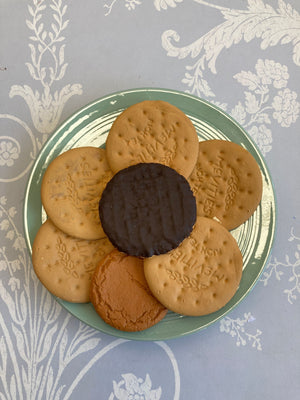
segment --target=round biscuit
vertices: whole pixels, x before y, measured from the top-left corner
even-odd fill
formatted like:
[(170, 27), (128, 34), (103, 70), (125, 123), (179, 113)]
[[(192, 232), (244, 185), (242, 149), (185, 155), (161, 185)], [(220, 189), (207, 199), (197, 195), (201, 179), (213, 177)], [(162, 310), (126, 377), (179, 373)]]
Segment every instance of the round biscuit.
[(48, 218), (40, 228), (33, 242), (32, 255), (32, 262), (36, 274), (45, 287), (54, 295), (66, 301), (81, 303), (90, 302), (89, 294), (92, 275), (99, 261), (114, 248), (110, 241), (106, 238), (91, 241), (72, 237), (60, 231)]
[(188, 178), (194, 167), (197, 159), (198, 151), (198, 136), (191, 120), (179, 109), (173, 105), (163, 101), (154, 101), (148, 100), (132, 105), (120, 114), (114, 122), (108, 135), (106, 143), (107, 158), (111, 168), (115, 173), (120, 170), (135, 164), (147, 162), (160, 163), (171, 167), (184, 176)]
[(154, 296), (166, 307), (172, 311), (183, 315), (198, 316), (209, 314), (222, 308), (233, 296), (238, 288), (242, 273), (243, 262), (241, 253), (235, 240), (228, 230), (214, 220), (203, 217), (198, 217), (192, 234), (182, 242), (179, 247), (166, 254), (152, 257), (144, 261), (144, 273), (149, 286)]
[(132, 256), (143, 257), (149, 257), (155, 254), (163, 254), (178, 246), (191, 232), (196, 219), (196, 202), (187, 180), (173, 169), (164, 165), (156, 163), (140, 163), (124, 169), (115, 174), (104, 190), (99, 205), (99, 213), (103, 229), (107, 236), (118, 250)]
[(104, 321), (117, 329), (125, 331), (140, 331), (148, 328), (159, 322), (166, 314), (167, 310), (154, 297), (150, 291), (144, 276), (143, 265), (143, 261), (136, 257), (129, 256), (117, 250), (114, 250), (101, 260), (94, 273), (90, 290), (91, 292), (91, 301), (94, 306), (96, 311)]
[(49, 165), (43, 177), (41, 188), (41, 193), (42, 203), (48, 216), (58, 228), (68, 234), (79, 238), (91, 240), (99, 239), (105, 236), (98, 213), (98, 204), (102, 193), (107, 183), (113, 175), (107, 162), (105, 150), (93, 147), (81, 147), (68, 150), (53, 160)]
[(197, 163), (193, 171), (188, 180), (197, 202), (197, 215), (212, 218), (217, 218), (227, 229), (231, 230), (237, 227), (249, 219), (254, 212), (261, 201), (262, 193), (262, 175), (258, 164), (252, 154), (241, 146), (235, 143), (223, 140), (207, 140), (199, 143), (199, 151)]

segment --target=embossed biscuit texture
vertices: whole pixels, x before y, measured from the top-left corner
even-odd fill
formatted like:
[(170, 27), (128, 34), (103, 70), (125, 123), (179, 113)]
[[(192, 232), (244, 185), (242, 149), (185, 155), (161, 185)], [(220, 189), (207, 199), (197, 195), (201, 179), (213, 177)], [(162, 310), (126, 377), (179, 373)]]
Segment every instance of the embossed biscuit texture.
[(108, 161), (113, 171), (116, 172), (131, 165), (143, 162), (152, 162), (159, 163), (170, 166), (186, 177), (190, 175), (196, 163), (198, 152), (198, 137), (195, 129), (191, 121), (180, 109), (169, 103), (162, 101), (143, 101), (143, 102), (132, 105), (120, 114), (113, 124), (108, 136), (106, 143), (106, 148)]
[(82, 303), (89, 301), (89, 294), (92, 275), (100, 260), (114, 248), (107, 238), (92, 241), (74, 238), (64, 233), (60, 230), (48, 219), (40, 228), (34, 240), (32, 252), (32, 258), (33, 266), (37, 276), (47, 289), (54, 295), (68, 301)]
[(226, 228), (214, 220), (199, 216), (191, 235), (183, 241), (179, 247), (166, 254), (152, 257), (144, 261), (144, 270), (146, 279), (153, 294), (164, 306), (173, 311), (184, 315), (197, 316), (209, 314), (222, 308), (234, 295), (241, 279), (243, 262), (241, 253), (235, 240)]
[(99, 205), (99, 213), (103, 228), (113, 244), (120, 250), (130, 255), (142, 257), (149, 257), (155, 254), (165, 253), (178, 246), (191, 232), (196, 219), (196, 202), (187, 180), (171, 168), (161, 164), (153, 163), (142, 163), (127, 168), (117, 173), (107, 185), (102, 195)]
[(144, 276), (143, 267), (143, 261), (137, 257), (128, 256), (123, 253), (114, 250), (102, 260), (96, 270), (93, 277), (91, 287), (91, 300), (97, 312), (104, 321), (117, 329), (125, 331), (140, 331), (149, 328), (158, 322), (165, 316), (167, 311), (153, 296), (150, 291)]
[(246, 221), (253, 214), (260, 202), (262, 195), (262, 177), (259, 166), (251, 153), (239, 145), (235, 143), (222, 140), (207, 140), (199, 143), (199, 151), (197, 163), (189, 179), (191, 186), (197, 201), (197, 215), (213, 218), (217, 217), (224, 226), (230, 230), (235, 228)]
[(43, 177), (41, 189), (41, 193), (42, 203), (48, 216), (58, 228), (70, 235), (80, 238), (92, 240), (105, 237), (100, 221), (98, 211), (98, 205), (101, 194), (106, 184), (111, 178), (113, 174), (107, 162), (105, 150), (93, 147), (81, 147), (69, 150), (54, 159), (48, 167)]

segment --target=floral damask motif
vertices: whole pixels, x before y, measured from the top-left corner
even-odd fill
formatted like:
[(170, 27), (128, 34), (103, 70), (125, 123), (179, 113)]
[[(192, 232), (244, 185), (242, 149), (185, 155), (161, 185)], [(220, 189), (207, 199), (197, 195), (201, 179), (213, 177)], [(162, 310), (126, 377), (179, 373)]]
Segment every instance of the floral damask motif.
[[(33, 400), (43, 398), (49, 400), (63, 399), (63, 392), (66, 386), (61, 383), (62, 375), (74, 359), (78, 357), (83, 353), (94, 349), (99, 344), (100, 340), (95, 331), (84, 324), (79, 322), (79, 327), (70, 340), (67, 329), (71, 316), (68, 314), (58, 322), (58, 318), (61, 314), (61, 307), (40, 283), (35, 275), (28, 256), (25, 240), (18, 230), (15, 221), (17, 211), (15, 206), (7, 207), (7, 200), (5, 196), (0, 196), (0, 234), (1, 238), (0, 257), (0, 272), (6, 276), (5, 281), (0, 275), (0, 295), (1, 301), (0, 324), (0, 399), (24, 399)], [(9, 258), (6, 248), (14, 248), (16, 257)], [(5, 320), (2, 313), (5, 307), (10, 315), (10, 319)], [(58, 365), (56, 359), (57, 354), (59, 360)]]
[[(198, 96), (213, 99), (215, 95), (205, 76), (207, 69), (216, 74), (216, 61), (223, 50), (235, 45), (243, 40), (247, 43), (256, 38), (261, 39), (261, 49), (265, 49), (270, 46), (292, 44), (293, 48), (293, 59), (296, 65), (300, 65), (300, 14), (283, 0), (278, 0), (278, 8), (276, 9), (261, 0), (248, 0), (247, 10), (239, 10), (218, 6), (203, 0), (194, 0), (200, 4), (217, 9), (222, 13), (225, 21), (189, 45), (181, 47), (176, 45), (180, 40), (179, 34), (173, 30), (165, 31), (162, 36), (162, 45), (168, 56), (180, 59), (189, 57), (196, 60), (195, 64), (186, 66), (186, 72), (182, 82), (187, 85), (187, 92)], [(289, 75), (287, 66), (272, 60), (265, 60), (259, 59), (255, 66), (255, 72), (249, 71), (242, 71), (234, 76), (237, 81), (248, 89), (245, 93), (244, 102), (239, 101), (232, 109), (230, 113), (250, 133), (264, 156), (272, 149), (272, 133), (269, 127), (273, 119), (283, 127), (288, 127), (296, 121), (299, 115), (300, 105), (297, 99), (297, 94), (287, 87)], [(221, 108), (226, 109), (228, 104), (222, 104)]]
[(260, 83), (259, 79), (263, 85), (268, 85), (272, 84), (277, 89), (279, 89), (287, 86), (289, 75), (287, 66), (282, 65), (274, 60), (261, 60), (261, 59), (257, 61), (255, 68), (257, 73), (258, 80), (257, 81), (255, 75), (252, 76), (256, 82), (252, 88), (252, 90)]
[[(99, 359), (118, 346), (129, 342), (123, 339), (117, 339), (110, 342), (105, 347), (100, 346), (101, 339), (99, 333), (85, 324), (78, 321), (78, 329), (74, 328), (71, 336), (68, 329), (71, 318), (71, 314), (62, 315), (62, 308), (40, 282), (35, 274), (28, 254), (25, 240), (19, 231), (15, 221), (17, 214), (16, 206), (8, 206), (6, 196), (0, 196), (0, 298), (1, 302), (0, 319), (0, 399), (19, 399), (36, 400), (40, 399), (55, 400), (67, 400), (72, 399), (73, 392), (84, 377)], [(114, 391), (111, 395), (111, 399), (126, 399), (159, 400), (161, 396), (161, 388), (153, 389), (151, 380), (148, 374), (144, 380), (129, 373), (122, 375), (123, 380), (118, 383), (113, 382)], [(165, 342), (155, 342), (166, 354), (172, 364), (175, 381), (174, 400), (180, 400), (180, 379), (177, 362), (172, 351)], [(76, 376), (69, 385), (65, 385), (65, 373), (69, 367)], [(90, 354), (91, 358), (85, 363), (75, 360), (84, 354)], [(7, 251), (8, 247), (15, 250), (15, 255), (10, 257)], [(6, 309), (11, 318), (5, 319), (3, 314)], [(79, 368), (78, 374), (75, 366)]]
[(286, 277), (289, 287), (283, 290), (283, 292), (287, 297), (288, 303), (293, 304), (298, 298), (298, 293), (300, 293), (300, 237), (294, 234), (294, 228), (292, 228), (290, 236), (288, 241), (293, 243), (295, 247), (294, 251), (293, 258), (286, 254), (284, 261), (279, 261), (275, 256), (269, 264), (267, 264), (260, 281), (263, 282), (264, 286), (267, 286), (271, 278), (273, 277), (277, 280), (286, 282)]
[(262, 333), (258, 328), (255, 334), (249, 333), (246, 330), (246, 325), (256, 320), (250, 313), (245, 313), (243, 318), (231, 319), (233, 318), (227, 317), (221, 319), (220, 324), (220, 332), (226, 333), (235, 338), (237, 346), (245, 346), (249, 343), (251, 343), (253, 348), (255, 348), (260, 351), (262, 350), (261, 339), (260, 337)]
[(244, 103), (240, 102), (232, 109), (230, 113), (239, 123), (245, 127), (258, 145), (264, 156), (272, 147), (272, 135), (271, 130), (267, 127), (271, 122), (271, 117), (283, 127), (288, 127), (297, 120), (300, 110), (300, 104), (297, 100), (297, 93), (286, 87), (288, 83), (289, 75), (287, 66), (276, 63), (272, 60), (265, 60), (259, 59), (255, 66), (256, 73), (249, 71), (242, 71), (234, 76), (237, 81), (248, 89), (245, 93), (245, 98)]
[(165, 10), (169, 7), (174, 8), (177, 6), (177, 3), (180, 3), (184, 0), (154, 0), (154, 5), (155, 7), (158, 11)]
[(126, 0), (125, 5), (126, 7), (129, 11), (134, 10), (136, 5), (140, 5), (141, 4), (141, 0)]
[(297, 93), (287, 88), (283, 90), (279, 91), (277, 96), (275, 96), (273, 101), (272, 106), (275, 111), (273, 113), (273, 118), (277, 120), (279, 124), (283, 127), (288, 127), (297, 120), (299, 114), (300, 104), (296, 101), (297, 97)]
[[(282, 65), (271, 60), (265, 60), (259, 59), (255, 66), (256, 74), (250, 71), (242, 71), (234, 76), (239, 83), (247, 87), (250, 92), (245, 91), (245, 107), (239, 103), (237, 107), (232, 110), (232, 115), (247, 127), (255, 121), (266, 123), (271, 123), (268, 113), (268, 111), (272, 111), (273, 118), (283, 127), (288, 127), (297, 120), (300, 108), (300, 104), (297, 100), (297, 93), (286, 87), (288, 83), (289, 75), (287, 66)], [(254, 114), (249, 122), (245, 124), (245, 111), (250, 114)], [(275, 92), (275, 96), (271, 99), (272, 91)], [(284, 89), (276, 91), (273, 89)], [(275, 67), (270, 69), (270, 66)]]
[[(154, 6), (158, 11), (165, 10), (169, 7), (173, 8), (176, 7), (177, 3), (180, 3), (184, 0), (154, 0)], [(135, 7), (142, 4), (142, 0), (123, 0), (124, 2), (125, 7), (130, 11), (135, 10)], [(110, 0), (110, 2), (104, 4), (105, 14), (105, 16), (108, 16), (111, 12), (113, 7), (117, 1), (118, 0)]]
[[(52, 92), (52, 87), (55, 82), (63, 79), (68, 65), (65, 61), (65, 48), (63, 32), (68, 26), (69, 20), (65, 20), (65, 16), (67, 9), (67, 5), (63, 5), (61, 0), (51, 0), (49, 5), (46, 4), (46, 0), (32, 0), (32, 5), (28, 5), (28, 9), (31, 19), (26, 20), (27, 26), (32, 32), (30, 39), (29, 47), (31, 52), (31, 62), (27, 62), (26, 65), (32, 78), (41, 83), (43, 90), (42, 94), (37, 90), (33, 91), (31, 87), (27, 85), (22, 86), (16, 85), (11, 86), (10, 97), (18, 95), (24, 98), (30, 110), (32, 119), (35, 127), (38, 131), (44, 134), (41, 142), (37, 142), (40, 148), (47, 138), (48, 134), (52, 132), (57, 125), (61, 115), (65, 103), (75, 94), (79, 95), (83, 93), (81, 84), (68, 84), (59, 91)], [(47, 8), (52, 10), (53, 21), (51, 24), (51, 30), (46, 30), (44, 23), (42, 21)]]
[[(35, 138), (32, 131), (26, 123), (17, 117), (12, 115), (6, 114), (0, 114), (0, 122), (2, 120), (11, 121), (18, 124), (18, 133), (21, 126), (25, 133), (22, 132), (22, 140), (16, 139), (10, 136), (0, 136), (0, 166), (4, 166), (8, 167), (15, 166), (15, 161), (18, 160), (21, 153), (21, 147), (25, 140), (24, 133), (26, 134), (30, 141), (32, 145), (31, 151), (26, 150), (26, 165), (18, 165), (18, 168), (10, 168), (15, 175), (12, 177), (3, 176), (0, 173), (0, 182), (4, 182), (6, 183), (16, 181), (25, 176), (32, 166), (32, 165), (37, 153), (37, 147)], [(1, 172), (5, 175), (5, 168), (1, 168)], [(19, 170), (19, 173), (16, 171)]]
[(10, 140), (1, 140), (2, 138), (0, 137), (0, 166), (6, 166), (10, 167), (14, 165), (14, 161), (19, 158), (20, 152), (20, 148), (17, 143), (13, 142), (10, 138)]
[[(142, 0), (125, 0), (125, 2), (124, 3), (126, 8), (130, 11), (134, 10), (137, 5), (141, 5), (142, 4)], [(105, 16), (108, 16), (111, 12), (117, 0), (110, 0), (110, 2), (104, 4), (105, 14)]]
[(109, 399), (110, 400), (160, 400), (162, 391), (160, 386), (158, 389), (152, 389), (152, 383), (149, 374), (146, 374), (145, 380), (138, 378), (132, 373), (125, 374), (121, 374), (123, 379), (119, 382), (113, 381), (113, 393), (110, 394)]
[[(216, 61), (223, 50), (227, 49), (243, 40), (247, 43), (255, 39), (261, 39), (261, 49), (265, 49), (270, 46), (292, 44), (293, 48), (293, 60), (296, 65), (300, 65), (300, 17), (299, 13), (283, 0), (278, 0), (278, 8), (275, 9), (264, 1), (260, 0), (248, 0), (248, 5), (246, 10), (231, 9), (215, 5), (213, 3), (202, 0), (193, 0), (196, 2), (203, 5), (214, 8), (219, 10), (223, 16), (225, 21), (189, 45), (181, 47), (175, 46), (180, 40), (180, 36), (175, 30), (167, 30), (162, 35), (162, 46), (167, 52), (168, 56), (183, 59), (189, 57), (198, 60), (192, 65), (186, 66), (186, 71), (185, 78), (181, 81), (188, 86), (188, 92), (199, 96), (214, 97), (215, 95), (209, 85), (205, 77), (206, 65), (212, 73), (216, 74)], [(269, 65), (272, 75), (276, 69), (276, 65)]]
[(251, 136), (258, 146), (261, 151), (262, 154), (265, 155), (272, 149), (272, 135), (271, 130), (267, 128), (268, 127), (264, 124), (260, 124), (262, 125), (256, 126), (256, 125), (251, 127), (248, 131)]

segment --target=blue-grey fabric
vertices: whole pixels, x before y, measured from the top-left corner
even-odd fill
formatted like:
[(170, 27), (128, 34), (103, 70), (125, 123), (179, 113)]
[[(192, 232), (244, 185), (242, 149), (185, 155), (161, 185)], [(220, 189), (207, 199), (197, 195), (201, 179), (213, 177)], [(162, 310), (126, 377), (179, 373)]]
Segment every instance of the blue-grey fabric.
[[(96, 0), (84, 1), (48, 0), (2, 0), (0, 6), (0, 263), (0, 399), (56, 400), (61, 399), (84, 400), (167, 399), (232, 400), (245, 399), (297, 399), (300, 394), (300, 182), (299, 178), (300, 118), (299, 88), (300, 82), (300, 5), (298, 0)], [(212, 102), (225, 110), (243, 126), (256, 143), (264, 156), (273, 179), (277, 200), (277, 231), (272, 253), (262, 275), (251, 293), (228, 315), (205, 330), (182, 338), (160, 342), (136, 342), (110, 337), (85, 325), (59, 306), (34, 275), (23, 232), (23, 204), (28, 174), (42, 146), (60, 124), (79, 108), (96, 99), (113, 92), (137, 87), (162, 87), (188, 92)]]

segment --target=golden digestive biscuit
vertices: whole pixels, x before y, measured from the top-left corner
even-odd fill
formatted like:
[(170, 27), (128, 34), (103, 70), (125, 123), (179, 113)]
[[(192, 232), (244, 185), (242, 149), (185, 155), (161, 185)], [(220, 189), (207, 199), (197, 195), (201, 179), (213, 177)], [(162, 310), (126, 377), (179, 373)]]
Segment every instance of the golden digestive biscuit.
[(80, 238), (92, 240), (105, 237), (101, 224), (98, 211), (98, 204), (102, 193), (107, 183), (113, 175), (106, 160), (105, 150), (93, 147), (82, 147), (69, 150), (54, 159), (47, 168), (42, 181), (41, 190), (42, 203), (48, 216), (56, 226), (67, 234)]
[(217, 218), (227, 229), (231, 230), (237, 227), (243, 223), (253, 214), (260, 202), (262, 195), (262, 175), (258, 164), (251, 153), (238, 144), (222, 140), (207, 140), (199, 143), (199, 151), (197, 163), (191, 175), (188, 180), (196, 198), (198, 215), (213, 218)]
[(89, 293), (92, 275), (97, 265), (101, 259), (114, 248), (107, 238), (91, 241), (72, 237), (62, 232), (48, 219), (40, 228), (34, 240), (32, 251), (32, 258), (33, 266), (37, 276), (46, 288), (54, 295), (64, 300), (71, 302), (85, 303), (89, 301)]
[(177, 313), (192, 316), (199, 316), (209, 314), (222, 308), (235, 294), (241, 278), (243, 262), (241, 253), (235, 240), (228, 230), (219, 223), (211, 219), (203, 217), (198, 217), (193, 232), (177, 248), (166, 254), (152, 257), (144, 260), (144, 270), (146, 279), (153, 294), (165, 307)]
[(107, 158), (111, 168), (115, 173), (129, 166), (140, 163), (160, 163), (171, 167), (184, 176), (188, 178), (194, 167), (197, 159), (198, 151), (198, 137), (195, 129), (190, 119), (179, 109), (173, 105), (163, 101), (152, 101), (148, 100), (132, 105), (120, 114), (111, 127), (106, 143)]

